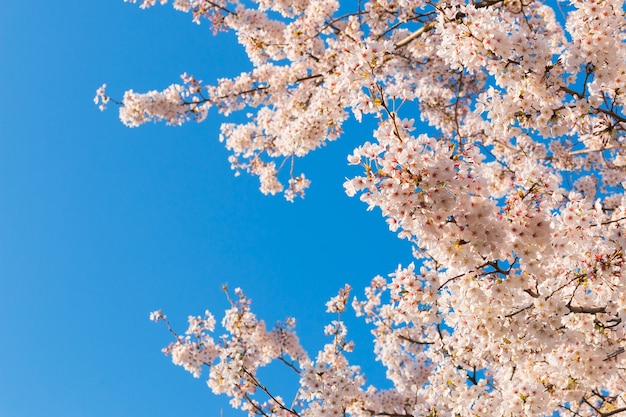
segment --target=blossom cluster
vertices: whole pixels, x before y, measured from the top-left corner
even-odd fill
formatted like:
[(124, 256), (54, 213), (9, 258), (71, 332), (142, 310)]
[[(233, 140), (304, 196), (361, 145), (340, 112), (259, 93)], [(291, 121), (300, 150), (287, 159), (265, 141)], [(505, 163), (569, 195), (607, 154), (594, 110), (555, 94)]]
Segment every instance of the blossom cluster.
[[(250, 311), (250, 300), (238, 289), (222, 323), (226, 333), (215, 340), (213, 315), (189, 318), (189, 329), (164, 351), (196, 377), (207, 367), (211, 391), (231, 396), (233, 406), (253, 415), (270, 416), (608, 416), (626, 413), (626, 267), (623, 256), (626, 245), (626, 145), (626, 20), (624, 0), (575, 0), (554, 7), (538, 0), (427, 1), (419, 0), (365, 0), (348, 12), (335, 0), (301, 0), (295, 1), (175, 0), (174, 8), (191, 13), (196, 22), (208, 21), (215, 30), (232, 30), (248, 55), (253, 69), (210, 86), (188, 75), (162, 92), (126, 93), (120, 104), (121, 122), (134, 127), (151, 120), (174, 124), (205, 119), (211, 106), (226, 115), (239, 110), (249, 113), (247, 122), (222, 124), (220, 139), (229, 151), (232, 168), (258, 176), (263, 194), (283, 193), (289, 201), (302, 196), (311, 181), (295, 170), (296, 160), (340, 137), (350, 114), (358, 120), (369, 117), (377, 124), (372, 136), (361, 141), (347, 160), (359, 172), (344, 182), (346, 192), (381, 212), (391, 231), (414, 244), (415, 263), (399, 267), (386, 278), (375, 276), (362, 298), (353, 298), (352, 308), (372, 326), (375, 353), (393, 388), (367, 387), (362, 370), (345, 355), (354, 348), (341, 317), (348, 310), (351, 287), (346, 286), (326, 304), (329, 312), (340, 315), (324, 329), (330, 339), (316, 355), (308, 355), (298, 341), (291, 318), (271, 331)], [(293, 401), (284, 400), (260, 381), (257, 370), (277, 360), (292, 370), (298, 390)], [(95, 101), (103, 108), (112, 101), (102, 86)], [(160, 311), (152, 314), (154, 320), (167, 320)], [(156, 0), (143, 0), (142, 7), (155, 6)]]

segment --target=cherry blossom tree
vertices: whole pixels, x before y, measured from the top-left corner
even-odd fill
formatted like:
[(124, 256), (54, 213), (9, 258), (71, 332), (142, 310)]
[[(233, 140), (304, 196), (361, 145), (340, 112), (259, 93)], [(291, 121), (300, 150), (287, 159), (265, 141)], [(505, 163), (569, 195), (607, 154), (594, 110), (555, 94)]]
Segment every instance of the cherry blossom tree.
[[(252, 70), (207, 86), (189, 74), (163, 91), (127, 92), (119, 103), (121, 121), (131, 128), (152, 120), (177, 125), (190, 120), (203, 121), (213, 106), (226, 115), (239, 110), (249, 114), (247, 122), (223, 124), (220, 139), (231, 152), (232, 169), (258, 176), (263, 194), (282, 193), (289, 202), (304, 194), (310, 180), (296, 170), (296, 159), (340, 137), (347, 118), (371, 117), (378, 124), (372, 138), (358, 146), (347, 159), (360, 173), (344, 183), (347, 194), (381, 210), (391, 230), (414, 244), (415, 263), (399, 267), (386, 278), (376, 276), (363, 295), (352, 299), (347, 285), (326, 306), (339, 317), (324, 329), (329, 341), (315, 356), (305, 351), (295, 335), (293, 318), (270, 329), (252, 313), (250, 301), (239, 288), (229, 295), (231, 306), (221, 323), (226, 333), (214, 337), (215, 316), (189, 317), (189, 329), (179, 336), (164, 351), (197, 378), (206, 368), (210, 390), (230, 396), (232, 406), (253, 415), (285, 417), (326, 416), (597, 416), (626, 415), (626, 266), (624, 262), (626, 199), (624, 194), (626, 163), (626, 20), (623, 0), (578, 0), (550, 5), (537, 0), (364, 0), (340, 6), (337, 0), (174, 0), (174, 9), (191, 13), (195, 22), (211, 24), (214, 31), (234, 31), (252, 63)], [(346, 355), (352, 348), (341, 314), (350, 306), (372, 326), (376, 355), (393, 387), (382, 389), (367, 385), (359, 367), (350, 363)], [(256, 371), (277, 360), (293, 371), (299, 384), (295, 399), (283, 399), (266, 387)], [(102, 86), (95, 99), (102, 108), (112, 100)], [(143, 0), (142, 9), (156, 5), (157, 0)], [(169, 324), (159, 310), (151, 318)]]

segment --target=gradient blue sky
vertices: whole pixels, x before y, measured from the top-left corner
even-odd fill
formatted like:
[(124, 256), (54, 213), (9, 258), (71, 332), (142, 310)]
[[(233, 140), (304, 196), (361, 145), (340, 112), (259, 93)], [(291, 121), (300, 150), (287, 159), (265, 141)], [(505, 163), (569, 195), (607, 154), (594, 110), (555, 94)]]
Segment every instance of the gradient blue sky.
[[(191, 17), (166, 6), (144, 11), (121, 0), (98, 1), (68, 0), (57, 2), (37, 0), (28, 2), (0, 1), (0, 333), (0, 416), (7, 417), (149, 417), (193, 415), (235, 417), (224, 397), (214, 397), (204, 383), (174, 365), (159, 350), (171, 340), (165, 328), (148, 321), (149, 312), (162, 307), (177, 329), (184, 331), (187, 317), (211, 308), (219, 319), (227, 304), (219, 286), (242, 287), (253, 300), (255, 311), (270, 324), (289, 315), (296, 317), (301, 341), (313, 354), (324, 344), (323, 325), (335, 317), (324, 313), (324, 302), (348, 281), (358, 295), (375, 274), (387, 274), (411, 259), (409, 244), (392, 236), (378, 212), (366, 212), (363, 202), (346, 197), (341, 183), (356, 171), (345, 163), (351, 148), (371, 136), (371, 127), (351, 123), (342, 139), (298, 162), (313, 182), (307, 198), (291, 205), (282, 198), (261, 196), (256, 178), (234, 177), (227, 161), (228, 154), (216, 137), (222, 117), (212, 112), (205, 123), (175, 128), (154, 124), (131, 130), (120, 124), (115, 108), (102, 114), (92, 102), (96, 89), (106, 81), (110, 94), (120, 97), (127, 88), (142, 91), (165, 88), (186, 71), (208, 82), (218, 77), (235, 75), (247, 66), (244, 54), (231, 35), (212, 36), (208, 25), (193, 25)], [(357, 342), (357, 357), (374, 370), (367, 328), (362, 325), (353, 335)], [(283, 393), (291, 392), (289, 384), (280, 384), (282, 374), (269, 370), (265, 376)], [(369, 371), (370, 380), (381, 381), (384, 374)]]

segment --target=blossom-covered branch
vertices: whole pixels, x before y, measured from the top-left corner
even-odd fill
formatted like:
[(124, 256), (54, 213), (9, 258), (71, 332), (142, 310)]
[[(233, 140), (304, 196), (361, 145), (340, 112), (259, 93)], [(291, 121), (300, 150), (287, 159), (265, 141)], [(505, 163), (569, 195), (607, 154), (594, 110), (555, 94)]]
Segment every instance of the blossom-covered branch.
[[(362, 298), (351, 301), (355, 312), (371, 324), (376, 356), (393, 387), (382, 390), (366, 384), (360, 369), (345, 357), (353, 346), (341, 317), (349, 304), (349, 285), (327, 304), (328, 311), (340, 315), (324, 329), (331, 340), (316, 355), (308, 355), (296, 340), (292, 319), (270, 331), (251, 313), (249, 301), (239, 290), (223, 322), (226, 334), (215, 342), (213, 315), (190, 319), (190, 330), (166, 349), (174, 361), (198, 377), (203, 366), (209, 371), (209, 388), (232, 397), (232, 405), (256, 416), (538, 416), (543, 415), (610, 416), (626, 410), (626, 342), (625, 187), (626, 21), (623, 0), (571, 0), (567, 6), (528, 0), (467, 1), (377, 0), (341, 7), (336, 0), (277, 0), (233, 1), (176, 0), (173, 7), (193, 14), (195, 22), (209, 21), (215, 30), (233, 30), (250, 59), (252, 70), (207, 85), (189, 75), (161, 92), (125, 93), (119, 116), (130, 127), (152, 120), (174, 124), (205, 119), (213, 106), (226, 115), (240, 110), (250, 113), (248, 122), (223, 124), (221, 139), (232, 153), (231, 167), (259, 176), (263, 193), (283, 192), (288, 201), (303, 195), (310, 181), (296, 170), (295, 160), (342, 136), (344, 123), (351, 115), (359, 120), (369, 116), (377, 125), (372, 137), (363, 139), (347, 159), (357, 172), (345, 182), (346, 193), (379, 210), (392, 231), (414, 243), (415, 263), (399, 267), (388, 278), (374, 277)], [(276, 360), (294, 371), (297, 393), (293, 401), (284, 400), (260, 381), (256, 371)], [(112, 100), (101, 87), (95, 101), (103, 107)], [(156, 0), (143, 0), (142, 7), (154, 6)]]

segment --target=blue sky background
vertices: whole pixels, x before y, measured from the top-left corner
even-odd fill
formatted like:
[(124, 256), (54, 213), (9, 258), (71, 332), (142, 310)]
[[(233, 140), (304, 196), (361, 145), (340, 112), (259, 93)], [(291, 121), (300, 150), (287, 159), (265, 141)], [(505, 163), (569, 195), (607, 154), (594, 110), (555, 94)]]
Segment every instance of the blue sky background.
[[(212, 36), (208, 25), (193, 25), (191, 17), (166, 6), (143, 11), (120, 0), (100, 1), (66, 0), (55, 2), (37, 0), (26, 2), (0, 1), (0, 315), (0, 417), (61, 416), (65, 417), (213, 416), (235, 416), (224, 397), (214, 397), (204, 383), (174, 365), (159, 350), (172, 340), (164, 327), (148, 321), (149, 312), (161, 307), (178, 330), (185, 331), (187, 315), (210, 309), (219, 317), (227, 304), (219, 286), (242, 287), (253, 300), (255, 311), (269, 323), (294, 315), (302, 342), (313, 354), (324, 344), (323, 325), (335, 318), (325, 313), (324, 302), (348, 281), (359, 295), (374, 275), (391, 273), (399, 262), (410, 263), (410, 245), (390, 234), (378, 212), (366, 212), (363, 202), (346, 197), (341, 184), (356, 171), (345, 164), (352, 147), (371, 137), (371, 125), (348, 124), (345, 137), (297, 163), (313, 182), (306, 198), (291, 205), (281, 197), (265, 197), (259, 193), (257, 180), (244, 175), (235, 179), (227, 161), (228, 153), (218, 141), (218, 128), (223, 118), (213, 111), (205, 123), (174, 128), (156, 123), (132, 130), (121, 125), (114, 107), (102, 114), (92, 102), (96, 89), (106, 81), (111, 95), (120, 97), (127, 88), (142, 91), (165, 88), (186, 71), (207, 83), (221, 76), (234, 76), (247, 67), (244, 54), (231, 35)], [(356, 359), (363, 362), (371, 381), (385, 380), (374, 364), (367, 327), (359, 325), (352, 335), (357, 342)], [(280, 373), (267, 371), (268, 384), (287, 394), (293, 390)]]

